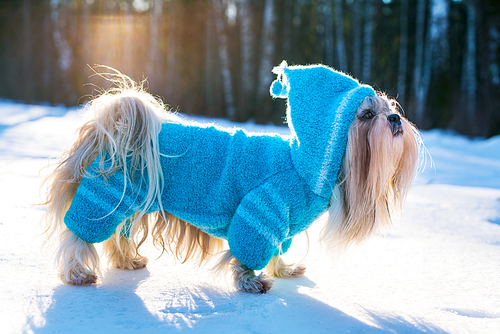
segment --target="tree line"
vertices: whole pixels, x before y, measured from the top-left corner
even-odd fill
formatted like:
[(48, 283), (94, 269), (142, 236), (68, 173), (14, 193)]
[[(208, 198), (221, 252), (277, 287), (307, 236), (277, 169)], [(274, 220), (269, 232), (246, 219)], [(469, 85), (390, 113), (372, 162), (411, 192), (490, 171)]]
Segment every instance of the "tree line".
[(285, 101), (271, 99), (268, 92), (270, 84), (274, 77), (270, 70), (284, 59), (290, 64), (323, 63), (350, 74), (397, 99), (409, 119), (422, 128), (448, 128), (470, 135), (492, 136), (500, 133), (500, 2), (496, 0), (153, 0), (6, 0), (0, 6), (0, 96), (20, 101), (73, 105), (84, 102), (94, 94), (97, 87), (105, 87), (109, 84), (93, 74), (91, 67), (96, 64), (111, 66), (138, 80), (147, 79), (150, 92), (161, 97), (171, 107), (184, 113), (226, 118), (242, 122), (252, 119), (259, 123), (283, 124)]

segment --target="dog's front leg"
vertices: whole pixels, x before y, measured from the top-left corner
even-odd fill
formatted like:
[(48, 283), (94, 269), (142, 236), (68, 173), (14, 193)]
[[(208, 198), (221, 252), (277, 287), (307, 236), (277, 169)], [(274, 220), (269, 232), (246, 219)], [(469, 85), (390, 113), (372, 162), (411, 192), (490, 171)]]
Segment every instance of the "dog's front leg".
[(59, 270), (59, 277), (64, 283), (74, 285), (89, 285), (97, 282), (97, 275), (99, 271), (99, 259), (98, 254), (93, 244), (86, 242), (68, 229), (66, 227), (61, 234), (61, 240), (56, 257)]
[(228, 230), (228, 242), (231, 252), (237, 261), (232, 265), (236, 286), (242, 291), (264, 293), (270, 289), (272, 280), (263, 274), (256, 276), (253, 270), (259, 270), (264, 268), (278, 251), (288, 234), (289, 228), (289, 208), (279, 190), (281, 179), (277, 178), (276, 182), (269, 181), (248, 193), (243, 199), (237, 209)]
[(244, 265), (233, 256), (230, 250), (226, 250), (223, 254), (214, 268), (215, 272), (220, 273), (230, 270), (232, 271), (232, 275), (235, 287), (242, 292), (259, 293), (266, 293), (272, 287), (273, 281), (271, 278), (262, 273), (257, 276), (253, 270)]
[(234, 282), (237, 289), (244, 292), (257, 293), (266, 293), (272, 287), (273, 281), (270, 277), (267, 276), (263, 273), (257, 276), (254, 271), (242, 264), (238, 260), (234, 259), (231, 265), (233, 273)]

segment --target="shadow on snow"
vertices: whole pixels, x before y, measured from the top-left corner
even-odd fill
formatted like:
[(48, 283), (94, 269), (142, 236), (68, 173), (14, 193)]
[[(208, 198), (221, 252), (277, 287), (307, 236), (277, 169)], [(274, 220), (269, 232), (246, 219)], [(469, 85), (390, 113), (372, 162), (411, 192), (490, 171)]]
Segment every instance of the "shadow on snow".
[(144, 301), (136, 292), (140, 284), (148, 279), (151, 273), (146, 269), (133, 272), (110, 270), (101, 284), (88, 287), (77, 287), (61, 285), (55, 288), (50, 299), (50, 306), (42, 307), (44, 296), (37, 296), (31, 306), (39, 309), (31, 314), (39, 313), (44, 320), (38, 321), (32, 316), (28, 315), (24, 330), (36, 333), (58, 333), (69, 332), (76, 333), (101, 332), (111, 333), (171, 331), (187, 330), (191, 332), (238, 333), (263, 332), (267, 333), (298, 332), (330, 333), (341, 332), (386, 333), (413, 333), (434, 332), (443, 333), (441, 329), (417, 320), (409, 322), (400, 317), (382, 316), (368, 312), (377, 327), (365, 323), (341, 311), (298, 291), (300, 287), (314, 287), (315, 283), (306, 278), (291, 280), (276, 280), (273, 290), (264, 295), (255, 295), (232, 291), (220, 291), (210, 285), (174, 286), (166, 286), (157, 292), (157, 296), (167, 296), (167, 302), (148, 301), (155, 310), (148, 309)]

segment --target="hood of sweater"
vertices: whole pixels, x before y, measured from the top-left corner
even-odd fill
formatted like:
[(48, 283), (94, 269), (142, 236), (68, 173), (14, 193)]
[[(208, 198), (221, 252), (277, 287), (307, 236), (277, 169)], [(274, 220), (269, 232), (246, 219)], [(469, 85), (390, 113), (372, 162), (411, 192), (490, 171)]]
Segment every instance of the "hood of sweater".
[(299, 174), (311, 188), (315, 194), (327, 199), (331, 198), (346, 149), (350, 125), (354, 121), (358, 107), (363, 99), (376, 94), (372, 87), (360, 84), (357, 80), (347, 75), (324, 65), (298, 66), (288, 66), (285, 60), (280, 65), (274, 68), (273, 73), (277, 74), (277, 78), (271, 85), (270, 92), (272, 97), (287, 99), (287, 121), (292, 135), (290, 140), (292, 159), (295, 167)]

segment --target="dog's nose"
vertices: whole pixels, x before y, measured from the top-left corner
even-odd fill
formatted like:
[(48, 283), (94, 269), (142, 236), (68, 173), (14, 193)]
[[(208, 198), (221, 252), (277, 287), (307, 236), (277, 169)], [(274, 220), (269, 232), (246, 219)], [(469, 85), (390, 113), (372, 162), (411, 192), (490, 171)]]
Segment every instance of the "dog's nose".
[(397, 114), (392, 114), (388, 116), (388, 121), (392, 124), (400, 124), (401, 122), (400, 116)]
[(392, 114), (387, 117), (387, 118), (392, 128), (392, 132), (394, 136), (398, 135), (403, 134), (403, 127), (402, 125), (400, 116), (397, 114)]

